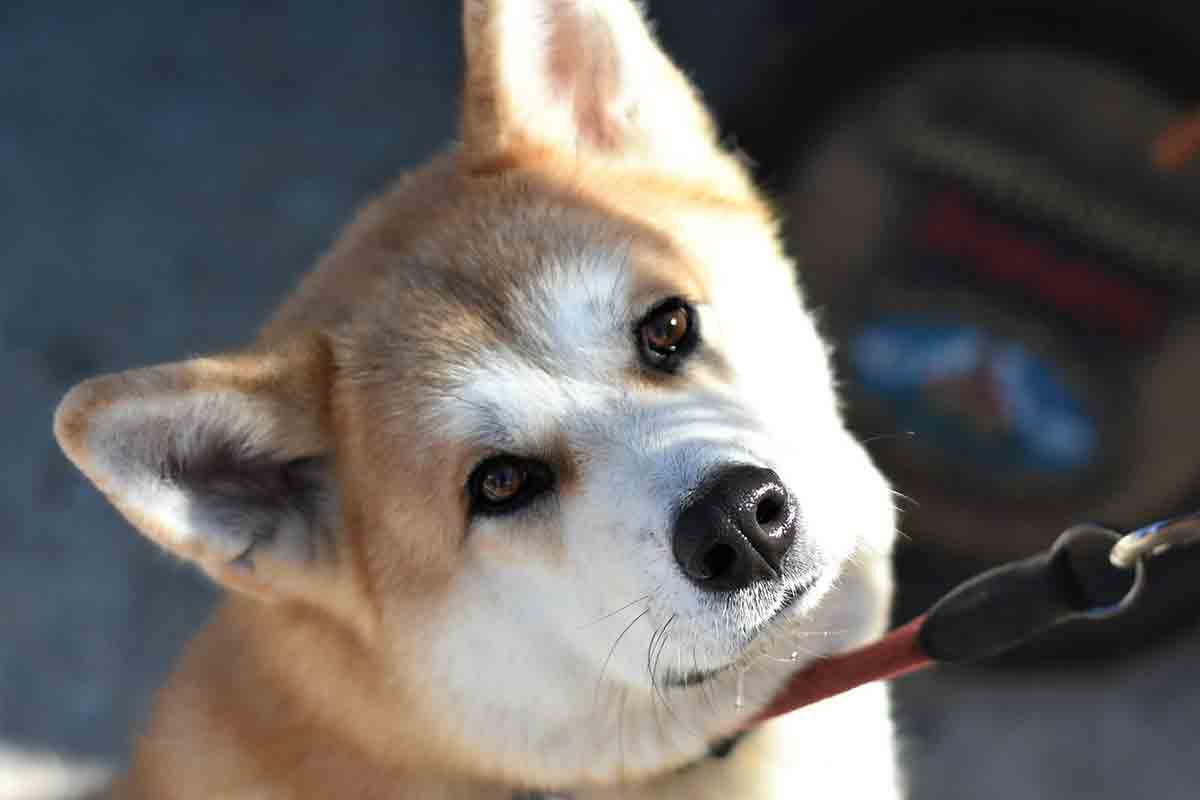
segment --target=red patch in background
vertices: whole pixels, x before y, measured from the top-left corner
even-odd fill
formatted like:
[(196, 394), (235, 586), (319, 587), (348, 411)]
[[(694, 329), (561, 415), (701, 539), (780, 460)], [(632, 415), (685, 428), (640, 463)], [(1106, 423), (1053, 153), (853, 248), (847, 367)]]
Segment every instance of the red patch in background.
[(1018, 229), (986, 219), (955, 190), (945, 190), (934, 198), (914, 232), (919, 243), (941, 254), (955, 258), (981, 275), (1017, 287), (1074, 319), (1091, 327), (1112, 331), (1126, 337), (1140, 339), (1159, 331), (1165, 317), (1162, 300), (1155, 293), (1082, 260), (1065, 259), (1023, 236)]

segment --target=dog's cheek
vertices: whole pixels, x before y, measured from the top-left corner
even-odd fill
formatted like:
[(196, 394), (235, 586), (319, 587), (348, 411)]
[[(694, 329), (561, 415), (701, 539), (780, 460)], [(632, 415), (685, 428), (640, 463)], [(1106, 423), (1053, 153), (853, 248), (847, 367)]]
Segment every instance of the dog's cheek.
[[(794, 293), (786, 293), (748, 314), (735, 306), (714, 307), (709, 328), (717, 328), (712, 345), (730, 367), (726, 380), (721, 382), (721, 392), (742, 411), (747, 445), (762, 457), (775, 461), (821, 458), (821, 451), (814, 443), (843, 428), (827, 346), (820, 338), (815, 323)], [(751, 317), (763, 320), (756, 326), (745, 321)]]
[(873, 462), (865, 447), (853, 440), (848, 443), (847, 454), (851, 474), (858, 474), (858, 480), (863, 487), (862, 493), (863, 501), (857, 510), (857, 529), (859, 546), (873, 554), (884, 557), (889, 557), (897, 534), (898, 513), (894, 494), (886, 478)]
[[(607, 607), (615, 608), (647, 592), (634, 558), (637, 543), (629, 540), (637, 538), (632, 521), (623, 525), (599, 503), (584, 498), (573, 504), (564, 516), (565, 548), (568, 554), (569, 570), (577, 578), (579, 589), (586, 593), (594, 610), (598, 612)], [(608, 505), (618, 507), (635, 507), (639, 504), (632, 498), (613, 502)]]
[(834, 569), (856, 554), (888, 556), (895, 534), (895, 514), (890, 488), (861, 445), (843, 430), (838, 429), (825, 437), (813, 460), (804, 464), (807, 475), (801, 482), (802, 508), (806, 522), (805, 528), (826, 565)]
[(670, 555), (667, 538), (669, 521), (665, 503), (658, 498), (644, 468), (634, 463), (607, 462), (592, 464), (592, 475), (578, 495), (563, 503), (563, 524), (566, 547), (572, 567), (589, 593), (603, 606), (616, 608), (644, 595), (653, 603), (662, 584), (661, 571)]

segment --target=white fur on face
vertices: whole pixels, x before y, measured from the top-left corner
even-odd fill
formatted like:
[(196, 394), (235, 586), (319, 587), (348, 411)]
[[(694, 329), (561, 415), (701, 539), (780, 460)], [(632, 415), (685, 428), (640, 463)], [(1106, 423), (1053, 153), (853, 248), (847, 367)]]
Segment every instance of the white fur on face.
[[(799, 659), (834, 651), (877, 634), (886, 612), (887, 576), (879, 567), (893, 533), (888, 488), (840, 421), (825, 350), (771, 241), (758, 232), (732, 230), (720, 239), (738, 243), (736, 251), (695, 253), (702, 263), (747, 265), (739, 269), (713, 269), (709, 304), (697, 308), (703, 344), (728, 364), (729, 375), (695, 360), (675, 383), (633, 385), (625, 375), (637, 361), (632, 328), (643, 309), (631, 301), (630, 266), (618, 255), (595, 254), (548, 271), (514, 302), (525, 343), (497, 350), (454, 376), (461, 387), (437, 410), (437, 427), (480, 451), (534, 457), (564, 443), (578, 466), (577, 481), (567, 490), (513, 515), (474, 520), (450, 618), (431, 652), (431, 671), (444, 676), (451, 701), (464, 708), (459, 734), (504, 764), (507, 753), (540, 762), (547, 780), (578, 780), (582, 773), (609, 780), (620, 770), (655, 770), (696, 757), (704, 747), (769, 698)], [(683, 577), (671, 550), (672, 524), (681, 505), (712, 473), (735, 463), (775, 469), (798, 504), (802, 527), (785, 563), (785, 583), (818, 582), (781, 620), (784, 586), (772, 582), (720, 599), (703, 592)], [(653, 686), (650, 678), (731, 667), (691, 688)], [(528, 558), (490, 558), (489, 541), (527, 552)], [(696, 216), (680, 225), (731, 225)], [(667, 725), (657, 702), (670, 706)]]

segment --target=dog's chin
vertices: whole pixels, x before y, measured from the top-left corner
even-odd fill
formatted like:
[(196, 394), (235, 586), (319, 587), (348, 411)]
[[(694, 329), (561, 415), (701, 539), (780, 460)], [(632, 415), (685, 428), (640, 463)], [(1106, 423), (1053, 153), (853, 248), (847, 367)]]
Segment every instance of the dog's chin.
[(667, 671), (661, 679), (664, 687), (685, 688), (700, 686), (724, 674), (751, 666), (763, 640), (785, 632), (805, 608), (815, 603), (823, 592), (825, 582), (819, 572), (805, 575), (781, 589), (776, 606), (767, 616), (750, 627), (735, 655), (727, 662), (717, 666), (680, 672), (673, 670)]

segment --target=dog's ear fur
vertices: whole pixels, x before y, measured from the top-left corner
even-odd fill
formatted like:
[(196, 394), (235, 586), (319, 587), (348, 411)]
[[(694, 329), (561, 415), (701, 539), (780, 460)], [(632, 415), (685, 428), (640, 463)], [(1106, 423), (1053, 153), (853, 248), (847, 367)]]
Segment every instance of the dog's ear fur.
[(492, 171), (549, 149), (575, 155), (596, 155), (643, 163), (656, 169), (683, 174), (712, 159), (715, 142), (711, 121), (688, 81), (657, 46), (637, 5), (629, 0), (465, 0), (463, 22), (466, 69), (462, 115), (463, 152), (471, 171)]
[(55, 435), (66, 454), (136, 527), (167, 550), (195, 563), (224, 586), (277, 597), (303, 591), (313, 575), (333, 562), (332, 517), (336, 512), (327, 417), (331, 365), (325, 341), (314, 339), (275, 351), (202, 358), (86, 380), (68, 393), (55, 414)]

